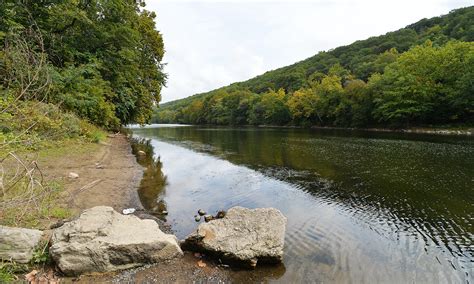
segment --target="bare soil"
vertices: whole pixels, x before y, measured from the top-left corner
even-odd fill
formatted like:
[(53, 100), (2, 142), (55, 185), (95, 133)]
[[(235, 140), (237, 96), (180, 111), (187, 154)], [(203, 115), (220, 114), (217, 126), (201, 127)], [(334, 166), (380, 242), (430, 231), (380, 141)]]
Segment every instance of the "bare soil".
[[(143, 172), (142, 168), (136, 161), (134, 156), (131, 152), (130, 145), (125, 135), (117, 135), (110, 135), (106, 142), (90, 146), (85, 149), (81, 146), (71, 147), (68, 151), (53, 155), (45, 155), (45, 157), (39, 157), (39, 163), (46, 178), (53, 180), (62, 180), (64, 184), (64, 203), (76, 214), (87, 208), (102, 205), (110, 206), (119, 211), (128, 207), (141, 208), (137, 191)], [(78, 178), (69, 178), (70, 173), (78, 174)]]

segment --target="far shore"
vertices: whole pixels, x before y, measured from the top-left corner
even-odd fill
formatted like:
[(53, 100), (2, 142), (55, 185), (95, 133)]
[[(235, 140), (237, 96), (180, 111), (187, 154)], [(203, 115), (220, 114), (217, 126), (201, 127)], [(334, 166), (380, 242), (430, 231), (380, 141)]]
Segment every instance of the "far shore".
[[(272, 125), (225, 125), (203, 124), (194, 124), (162, 123), (156, 123), (152, 124), (148, 124), (141, 127), (153, 127), (157, 125), (166, 125), (166, 127), (189, 126), (235, 127), (248, 127), (269, 128), (304, 129), (311, 129), (334, 130), (357, 131), (376, 132), (399, 133), (431, 134), (436, 135), (468, 136), (473, 136), (474, 132), (474, 126), (466, 126), (444, 127), (429, 127), (395, 128), (379, 128), (375, 127), (371, 128), (350, 128), (340, 127), (318, 126), (305, 127), (301, 126), (294, 126), (288, 125), (284, 126)], [(131, 125), (128, 127), (133, 128), (140, 127), (139, 125)]]

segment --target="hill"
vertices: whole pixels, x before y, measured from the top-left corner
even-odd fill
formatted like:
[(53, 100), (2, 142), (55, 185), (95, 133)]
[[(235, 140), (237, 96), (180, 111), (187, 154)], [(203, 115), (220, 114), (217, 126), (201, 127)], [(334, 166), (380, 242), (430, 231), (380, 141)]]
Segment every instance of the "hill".
[(220, 124), (234, 125), (238, 124), (311, 125), (352, 127), (383, 126), (405, 127), (414, 125), (471, 123), (473, 115), (473, 76), (474, 6), (455, 10), (446, 15), (423, 20), (396, 31), (359, 41), (327, 51), (320, 52), (312, 57), (288, 66), (273, 70), (251, 79), (187, 98), (163, 104), (155, 113), (151, 121), (165, 123)]

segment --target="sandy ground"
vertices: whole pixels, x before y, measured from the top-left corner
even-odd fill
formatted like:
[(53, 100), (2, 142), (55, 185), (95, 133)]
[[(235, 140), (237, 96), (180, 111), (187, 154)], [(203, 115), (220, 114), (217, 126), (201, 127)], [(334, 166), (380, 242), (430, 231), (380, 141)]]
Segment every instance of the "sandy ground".
[[(136, 162), (135, 157), (131, 152), (131, 148), (127, 139), (124, 135), (109, 135), (107, 141), (97, 145), (93, 148), (80, 151), (73, 149), (65, 153), (58, 156), (49, 156), (39, 160), (46, 178), (50, 179), (63, 180), (65, 189), (64, 200), (68, 208), (72, 209), (74, 213), (78, 213), (85, 209), (100, 205), (105, 205), (110, 206), (119, 211), (125, 208), (131, 207), (140, 208), (141, 205), (138, 198), (137, 189), (143, 173), (142, 167)], [(78, 174), (79, 178), (70, 178), (69, 173), (74, 173)]]

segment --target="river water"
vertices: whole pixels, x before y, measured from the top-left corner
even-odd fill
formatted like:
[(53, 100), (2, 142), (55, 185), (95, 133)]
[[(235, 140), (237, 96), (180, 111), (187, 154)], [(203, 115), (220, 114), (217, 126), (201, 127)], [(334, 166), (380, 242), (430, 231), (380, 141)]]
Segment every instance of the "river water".
[(154, 152), (154, 161), (147, 171), (139, 191), (141, 200), (146, 208), (157, 213), (168, 210), (167, 218), (178, 238), (183, 239), (198, 226), (193, 217), (200, 208), (212, 213), (238, 205), (251, 208), (262, 207), (276, 207), (288, 218), (283, 265), (275, 268), (262, 268), (262, 281), (293, 283), (297, 282), (380, 283), (474, 283), (474, 138), (465, 137), (432, 136), (416, 134), (383, 133), (331, 130), (314, 130), (271, 128), (242, 128), (153, 125), (142, 128), (132, 128), (134, 137), (148, 140), (148, 148)]

